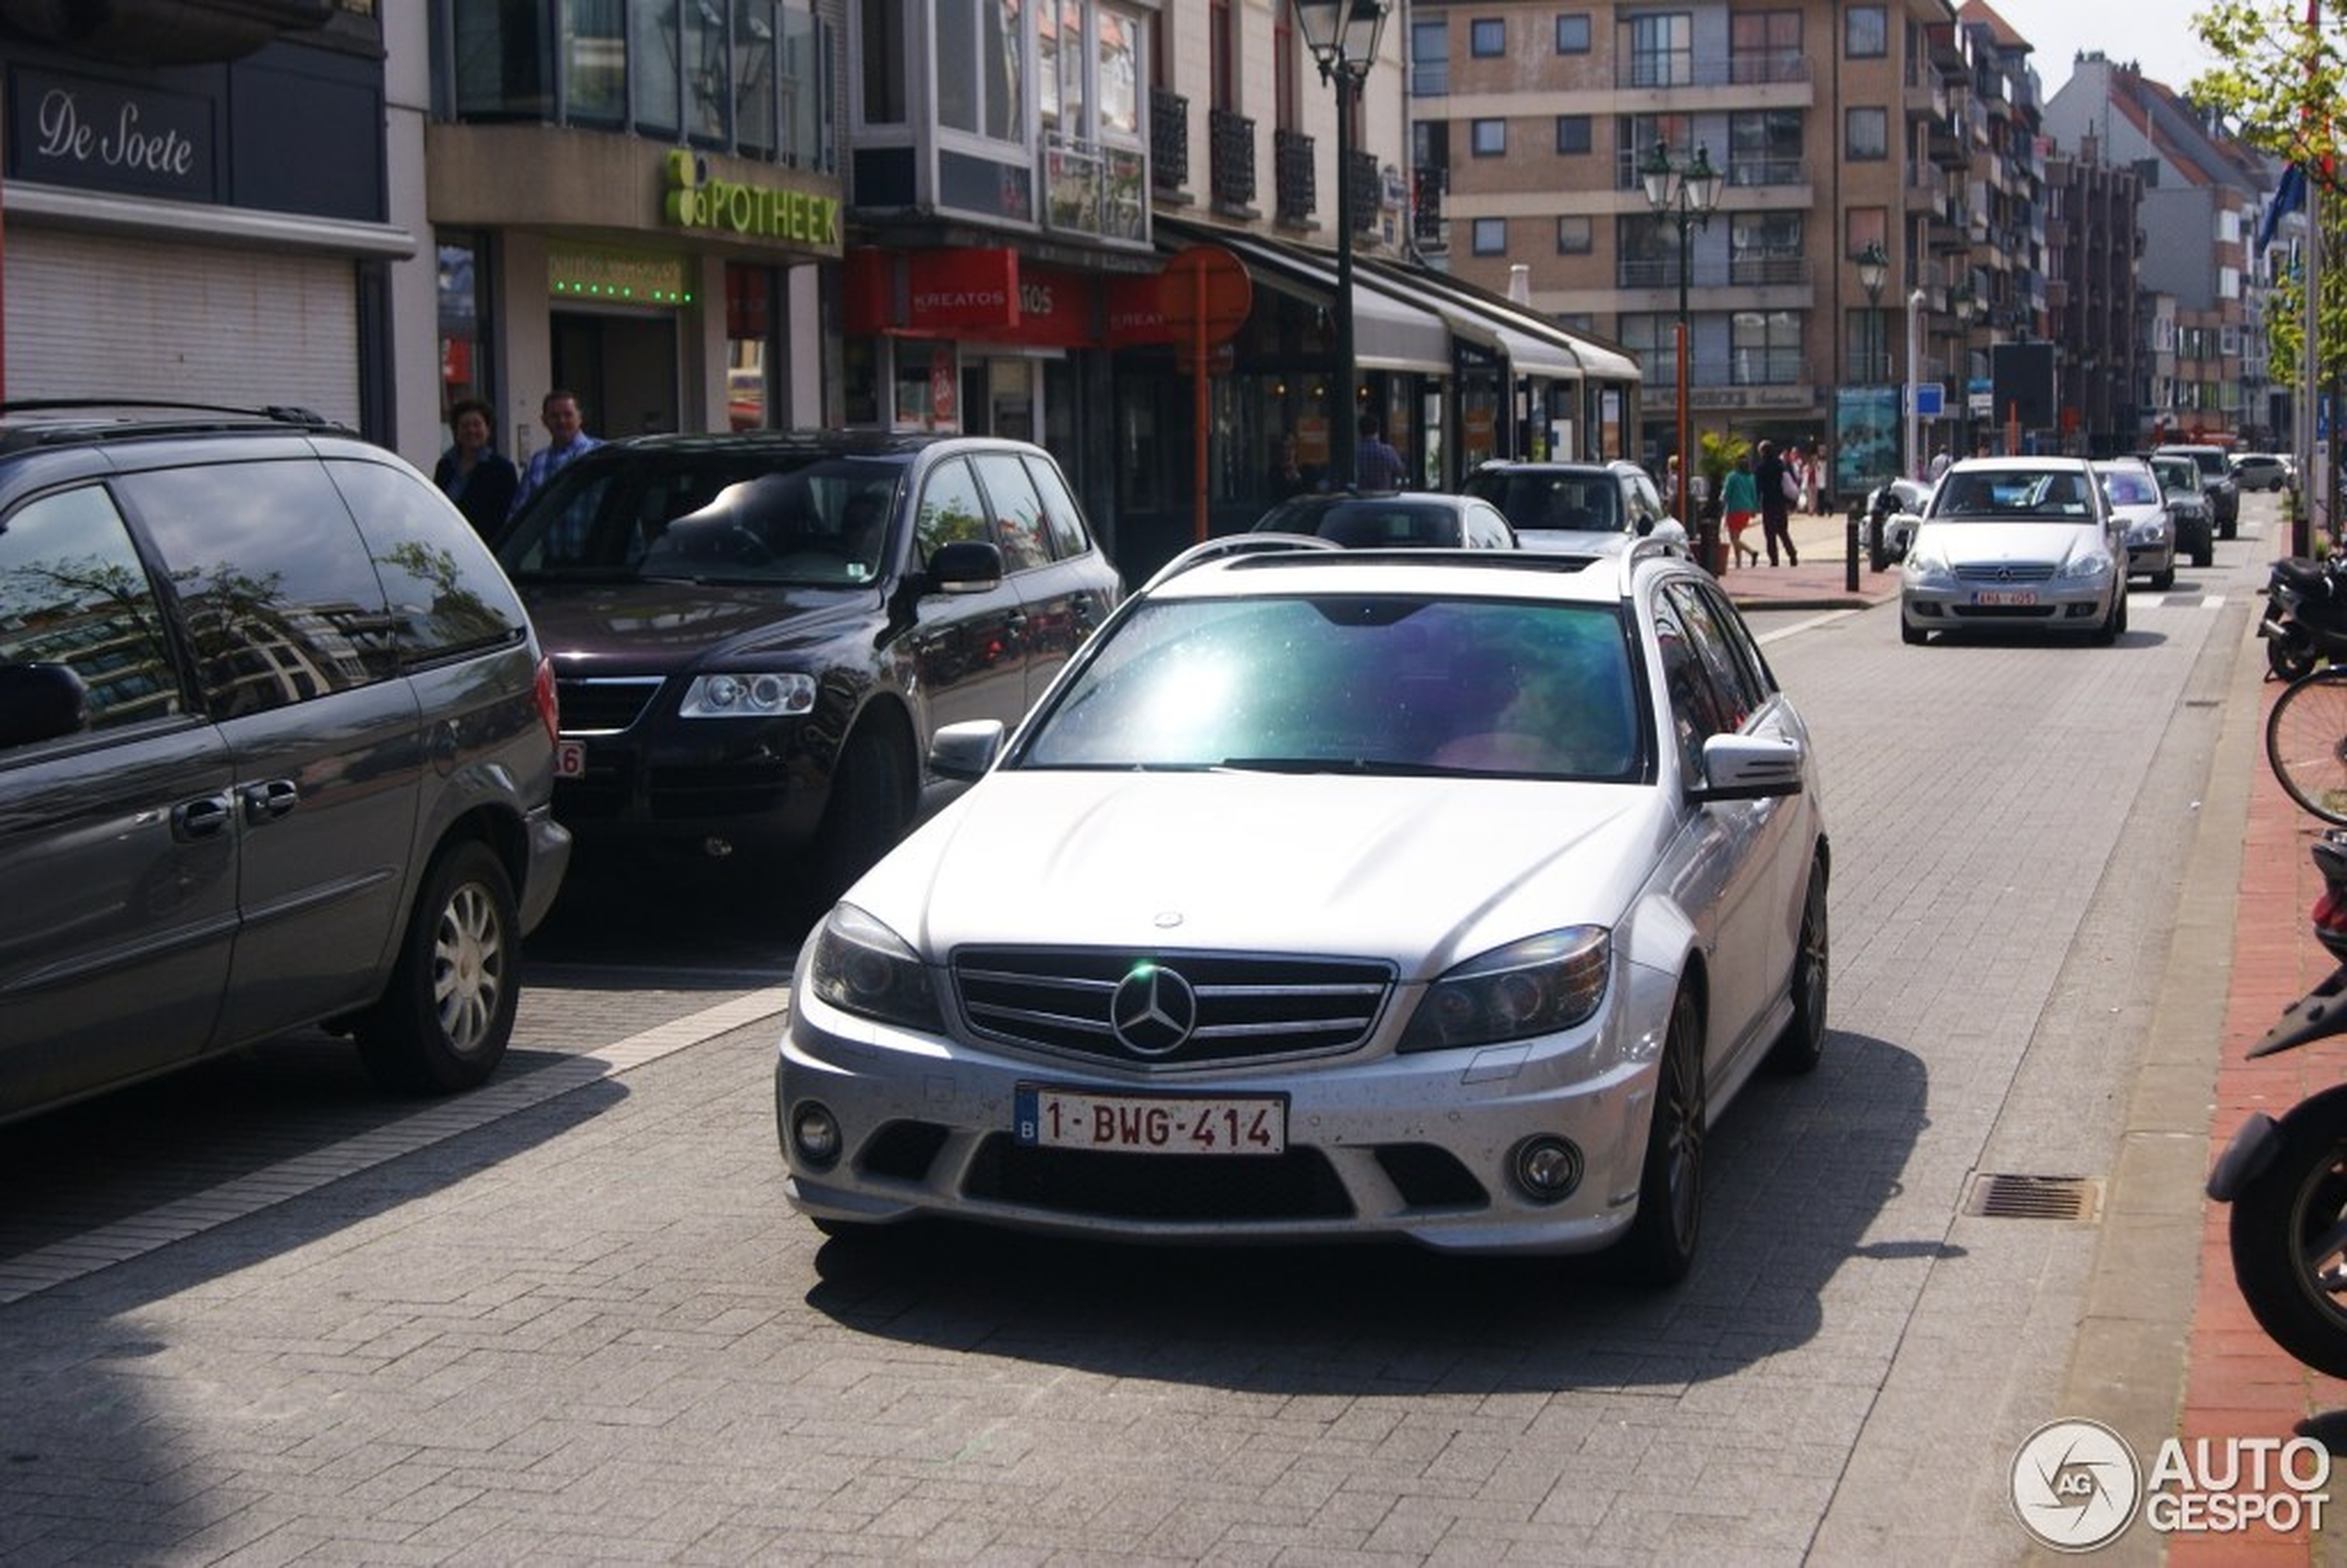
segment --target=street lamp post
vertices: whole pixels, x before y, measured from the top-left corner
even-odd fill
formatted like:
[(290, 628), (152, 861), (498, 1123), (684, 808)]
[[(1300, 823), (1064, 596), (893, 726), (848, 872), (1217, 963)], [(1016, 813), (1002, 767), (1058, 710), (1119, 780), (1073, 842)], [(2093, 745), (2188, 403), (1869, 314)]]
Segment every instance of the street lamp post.
[[(1689, 401), (1689, 261), (1691, 228), (1706, 228), (1721, 193), (1724, 178), (1709, 162), (1707, 146), (1698, 143), (1692, 162), (1683, 166), (1673, 164), (1666, 143), (1658, 140), (1651, 156), (1640, 168), (1647, 198), (1657, 217), (1674, 225), (1677, 232), (1676, 397), (1676, 436), (1679, 477), (1674, 500), (1675, 515), (1684, 526), (1690, 516), (1689, 486), (1696, 459), (1691, 444)], [(1719, 569), (1717, 525), (1708, 515), (1696, 520), (1699, 559), (1707, 569)]]
[[(1870, 240), (1855, 258), (1859, 279), (1869, 301), (1868, 345), (1861, 380), (1867, 386), (1879, 385), (1885, 376), (1882, 350), (1884, 336), (1879, 298), (1888, 277), (1890, 261), (1880, 242)], [(1890, 476), (1879, 476), (1877, 484), (1885, 483)]]
[(1964, 412), (1954, 420), (1958, 440), (1951, 445), (1957, 456), (1968, 456), (1971, 449), (1969, 441), (1970, 372), (1969, 351), (1970, 328), (1977, 308), (1977, 300), (1968, 278), (1951, 291), (1949, 304), (1957, 324), (1958, 352), (1952, 391), (1964, 400)]
[(1324, 80), (1335, 87), (1337, 117), (1337, 258), (1334, 386), (1332, 393), (1331, 475), (1345, 484), (1357, 484), (1356, 425), (1358, 417), (1353, 290), (1355, 220), (1352, 170), (1355, 108), (1378, 52), (1380, 39), (1393, 0), (1291, 0), (1297, 25)]

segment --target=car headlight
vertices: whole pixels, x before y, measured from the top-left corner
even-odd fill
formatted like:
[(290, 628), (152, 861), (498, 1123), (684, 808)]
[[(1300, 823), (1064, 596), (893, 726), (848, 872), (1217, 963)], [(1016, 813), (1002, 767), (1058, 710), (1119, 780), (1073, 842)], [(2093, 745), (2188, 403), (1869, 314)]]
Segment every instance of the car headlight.
[(2090, 579), (2107, 575), (2112, 570), (2112, 563), (2109, 556), (2097, 553), (2091, 553), (2073, 557), (2062, 568), (2061, 576), (2067, 580)]
[(2127, 541), (2131, 546), (2153, 546), (2163, 542), (2168, 535), (2165, 521), (2154, 519), (2134, 525), (2128, 531)]
[(942, 1018), (929, 970), (908, 943), (878, 919), (853, 904), (835, 905), (816, 933), (809, 967), (809, 985), (817, 997), (844, 1011), (910, 1028), (942, 1034)]
[(1585, 1022), (1595, 1013), (1606, 991), (1610, 963), (1610, 931), (1602, 927), (1577, 926), (1528, 938), (1462, 963), (1437, 980), (1422, 998), (1399, 1043), (1399, 1051), (1414, 1051), (1477, 1046), (1555, 1032)]
[(807, 713), (813, 709), (817, 687), (813, 676), (797, 672), (716, 673), (695, 677), (687, 687), (680, 707), (681, 718), (770, 718)]
[(1934, 544), (1918, 542), (1911, 548), (1902, 564), (1903, 574), (1908, 579), (1918, 582), (1925, 582), (1951, 577), (1953, 572), (1943, 553)]

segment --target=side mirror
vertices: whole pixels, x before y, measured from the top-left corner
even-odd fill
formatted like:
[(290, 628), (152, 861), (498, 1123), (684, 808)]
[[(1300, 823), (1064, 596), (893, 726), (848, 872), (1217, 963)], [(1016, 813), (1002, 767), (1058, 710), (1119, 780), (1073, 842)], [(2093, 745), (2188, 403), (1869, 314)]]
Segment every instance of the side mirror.
[(1703, 780), (1689, 792), (1692, 798), (1700, 801), (1774, 797), (1802, 793), (1804, 749), (1800, 742), (1790, 738), (1724, 734), (1709, 736), (1702, 748)]
[(974, 781), (990, 770), (1000, 754), (1007, 733), (1003, 723), (996, 720), (972, 720), (942, 725), (932, 736), (928, 758), (929, 769), (942, 778), (957, 781)]
[(941, 546), (930, 556), (923, 590), (955, 594), (986, 592), (999, 586), (1004, 574), (1003, 560), (999, 547), (990, 541), (956, 541)]
[(0, 665), (0, 748), (29, 745), (83, 733), (90, 728), (87, 687), (71, 667), (56, 662)]

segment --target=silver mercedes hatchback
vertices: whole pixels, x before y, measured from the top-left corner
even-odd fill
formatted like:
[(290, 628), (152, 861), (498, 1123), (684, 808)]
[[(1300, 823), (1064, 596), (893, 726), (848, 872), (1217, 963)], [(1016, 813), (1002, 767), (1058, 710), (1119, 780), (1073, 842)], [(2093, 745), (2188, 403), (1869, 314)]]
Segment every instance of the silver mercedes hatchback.
[(1397, 1238), (1459, 1252), (1575, 1252), (1618, 1246), (1642, 1278), (1674, 1281), (1696, 1253), (1707, 1129), (1761, 1064), (1811, 1068), (1825, 1043), (1830, 851), (1807, 730), (1717, 581), (1654, 541), (1607, 553), (1332, 552), (1259, 539), (1248, 552), (1186, 557), (1133, 597), (1088, 644), (1014, 735), (992, 722), (948, 728), (932, 760), (978, 782), (851, 888), (802, 948), (774, 1087), (790, 1201), (833, 1233), (934, 1214), (1038, 1231), (1152, 1241)]

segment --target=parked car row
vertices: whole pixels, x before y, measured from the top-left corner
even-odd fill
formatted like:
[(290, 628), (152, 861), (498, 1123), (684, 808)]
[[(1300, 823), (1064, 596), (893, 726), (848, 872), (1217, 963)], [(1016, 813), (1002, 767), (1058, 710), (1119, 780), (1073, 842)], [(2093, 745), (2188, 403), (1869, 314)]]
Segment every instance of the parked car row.
[[(1625, 463), (1495, 465), (1462, 495), (1314, 495), (1173, 564), (1128, 599), (1052, 457), (1018, 441), (747, 432), (615, 441), (571, 462), (487, 547), (442, 493), (402, 461), (320, 419), (286, 411), (12, 407), (0, 417), (0, 875), (17, 894), (0, 923), (0, 1120), (310, 1024), (347, 1031), (387, 1087), (441, 1093), (481, 1082), (505, 1054), (521, 984), (521, 941), (555, 898), (574, 841), (756, 855), (840, 896), (802, 949), (773, 1092), (789, 1199), (829, 1230), (940, 1214), (1033, 1230), (1155, 1239), (1400, 1237), (1445, 1250), (1562, 1252), (1611, 1246), (1649, 1282), (1675, 1281), (1696, 1255), (1708, 1128), (1761, 1065), (1807, 1071), (1825, 1045), (1830, 853), (1807, 732), (1728, 598), (1694, 563), (1644, 471)], [(930, 784), (962, 793), (900, 844)]]

